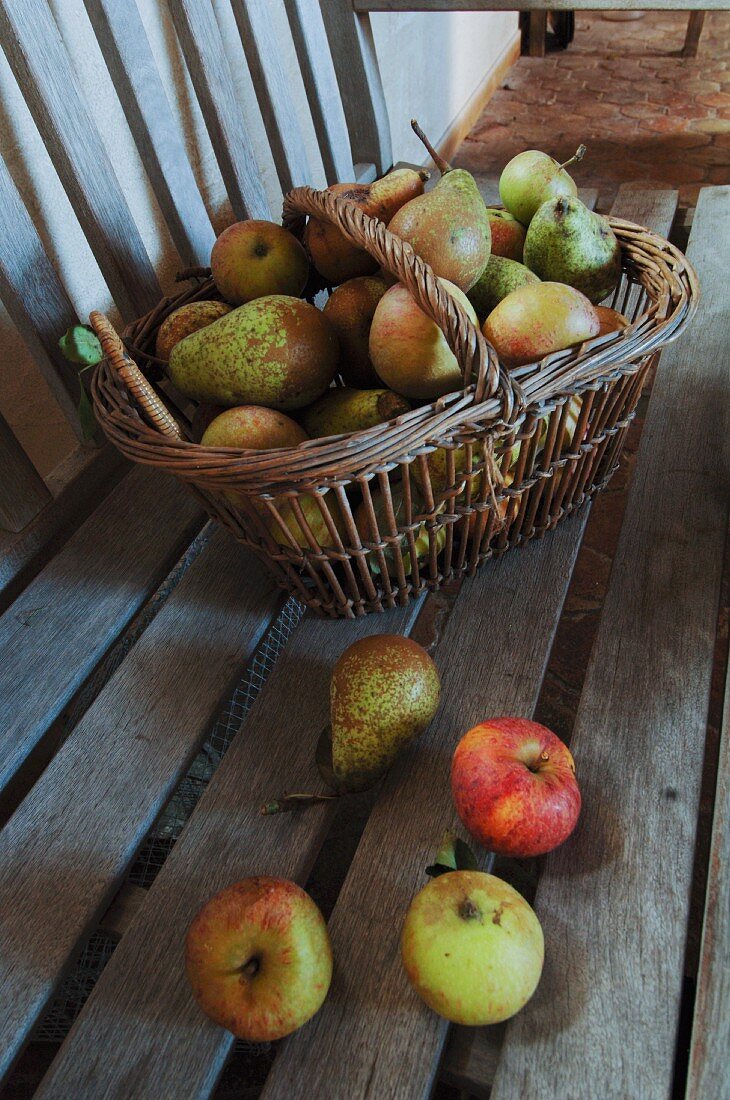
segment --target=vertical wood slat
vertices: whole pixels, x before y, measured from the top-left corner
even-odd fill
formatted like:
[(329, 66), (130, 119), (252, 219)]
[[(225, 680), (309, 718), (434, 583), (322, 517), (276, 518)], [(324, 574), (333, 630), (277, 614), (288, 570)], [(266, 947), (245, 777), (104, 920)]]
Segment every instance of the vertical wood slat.
[(392, 166), (392, 150), (389, 121), (369, 17), (367, 13), (353, 12), (352, 0), (325, 0), (321, 8), (349, 131), (353, 160), (357, 162), (374, 163), (379, 176)]
[(269, 0), (230, 0), (238, 28), (252, 81), (283, 192), (311, 183), (310, 171), (305, 151), (303, 137), (298, 124), (289, 88), (290, 81), (285, 75), (279, 59), (281, 50), (276, 30), (272, 21)]
[(0, 526), (14, 532), (22, 530), (42, 509), (52, 498), (44, 482), (26, 455), (5, 419), (0, 415)]
[(682, 58), (692, 58), (697, 56), (700, 38), (702, 33), (705, 17), (705, 11), (694, 11), (689, 14), (685, 40), (681, 53)]
[(185, 265), (207, 265), (215, 235), (183, 145), (174, 122), (169, 102), (135, 0), (85, 0), (85, 6), (143, 163), (176, 247)]
[(351, 181), (355, 179), (349, 135), (321, 10), (318, 0), (284, 0), (291, 33), (301, 71), (328, 184)]
[(270, 219), (271, 210), (257, 169), (252, 145), (235, 96), (234, 83), (212, 7), (208, 0), (168, 0), (168, 4), (211, 141), (234, 213), (239, 218)]
[(0, 0), (0, 39), (9, 63), (54, 165), (121, 313), (126, 317), (140, 314), (151, 307), (161, 296), (159, 285), (98, 130), (85, 104), (67, 52), (49, 6), (44, 0)]
[(0, 205), (6, 225), (11, 226), (13, 231), (0, 234), (0, 296), (13, 322), (32, 354), (50, 390), (79, 438), (82, 434), (77, 411), (79, 386), (76, 368), (64, 359), (58, 348), (58, 340), (65, 330), (78, 321), (75, 311), (45, 251), (36, 229), (3, 159), (0, 157)]

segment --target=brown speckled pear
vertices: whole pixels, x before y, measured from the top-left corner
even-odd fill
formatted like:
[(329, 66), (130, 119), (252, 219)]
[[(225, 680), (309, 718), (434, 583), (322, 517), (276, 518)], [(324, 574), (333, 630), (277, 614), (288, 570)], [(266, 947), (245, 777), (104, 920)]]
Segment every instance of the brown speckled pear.
[(439, 674), (432, 660), (422, 647), (410, 639), (399, 635), (381, 634), (362, 639), (348, 648), (335, 665), (330, 687), (331, 715), (332, 767), (338, 783), (348, 790), (363, 790), (371, 786), (386, 772), (400, 752), (426, 729), (438, 708), (440, 689)]
[(285, 295), (267, 295), (239, 307), (212, 324), (185, 338), (173, 350), (168, 367), (171, 380), (183, 394), (197, 400), (226, 407), (241, 405), (261, 405), (286, 411), (303, 407), (321, 395), (333, 379), (338, 362), (338, 342), (335, 334), (319, 310), (303, 300)]
[(301, 420), (310, 438), (319, 438), (359, 431), (393, 419), (409, 411), (412, 406), (406, 399), (388, 389), (357, 389), (338, 386), (331, 388), (304, 412)]
[(418, 255), (431, 266), (435, 274), (451, 282), (465, 292), (474, 285), (489, 259), (491, 247), (491, 229), (486, 207), (473, 176), (466, 170), (452, 168), (432, 147), (414, 119), (411, 126), (429, 151), (442, 176), (435, 188), (403, 205), (389, 222), (389, 230), (412, 245)]

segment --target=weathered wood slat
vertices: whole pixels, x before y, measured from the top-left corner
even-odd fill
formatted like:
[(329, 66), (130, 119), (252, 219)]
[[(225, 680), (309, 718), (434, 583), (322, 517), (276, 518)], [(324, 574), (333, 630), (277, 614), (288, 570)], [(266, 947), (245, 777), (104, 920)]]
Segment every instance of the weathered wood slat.
[(183, 487), (164, 474), (138, 466), (112, 492), (0, 619), (0, 790), (32, 750), (118, 634), (170, 568), (202, 523), (200, 508)]
[(63, 973), (68, 958), (107, 907), (131, 859), (192, 758), (218, 710), (253, 653), (282, 599), (258, 562), (220, 531), (192, 564), (177, 587), (0, 835), (0, 979), (7, 994), (0, 1009), (0, 1065), (6, 1070)]
[(717, 782), (700, 963), (686, 1096), (688, 1100), (725, 1100), (730, 1093), (730, 932), (730, 671), (725, 690), (725, 701), (717, 775)]
[(58, 340), (67, 328), (78, 321), (75, 311), (44, 249), (36, 229), (3, 159), (0, 157), (0, 204), (7, 224), (13, 231), (0, 234), (0, 296), (12, 320), (32, 354), (50, 390), (79, 438), (82, 434), (77, 411), (79, 388), (77, 370), (60, 355)]
[(236, 217), (270, 219), (271, 213), (256, 164), (252, 145), (236, 98), (233, 80), (212, 6), (195, 0), (169, 0), (169, 7), (228, 195)]
[(685, 40), (682, 50), (682, 57), (687, 58), (692, 58), (696, 57), (704, 24), (705, 16), (705, 10), (691, 12), (689, 17)]
[[(446, 1081), (473, 1093), (477, 1097), (489, 1095), (492, 1086), (501, 1043), (504, 1032), (503, 1028), (457, 1028), (453, 1032), (445, 1051), (440, 1073)], [(636, 189), (632, 187), (621, 187), (612, 210), (612, 215), (643, 224), (666, 236), (670, 232), (678, 201), (678, 192)], [(580, 191), (581, 197), (586, 204), (594, 205), (596, 196)], [(599, 498), (597, 508), (601, 507)]]
[(701, 191), (687, 254), (697, 267), (704, 294), (690, 333), (664, 353), (653, 391), (617, 554), (571, 742), (584, 795), (583, 812), (575, 835), (547, 859), (535, 902), (548, 945), (545, 974), (532, 1003), (509, 1024), (493, 1093), (495, 1100), (532, 1096), (667, 1097), (671, 1089), (698, 800), (728, 500), (728, 356), (730, 321), (723, 253), (717, 242), (730, 237), (730, 188), (712, 188)]
[(173, 240), (184, 263), (189, 266), (208, 265), (215, 235), (172, 115), (170, 107), (135, 0), (84, 0), (88, 14), (144, 165)]
[(284, 73), (280, 60), (281, 49), (268, 0), (231, 0), (249, 70), (282, 189), (285, 194), (294, 187), (311, 184), (311, 175), (306, 155), (303, 138), (298, 124), (290, 91), (290, 81)]
[[(238, 733), (176, 845), (149, 892), (148, 899), (130, 925), (40, 1089), (39, 1096), (89, 1100), (98, 1096), (148, 1098), (209, 1095), (234, 1039), (203, 1016), (192, 999), (183, 967), (183, 945), (187, 926), (202, 902), (226, 884), (253, 873), (281, 875), (304, 881), (333, 813), (331, 805), (315, 806), (304, 813), (265, 818), (258, 813), (262, 802), (288, 788), (322, 789), (313, 758), (317, 736), (328, 717), (328, 684), (334, 660), (356, 638), (384, 631), (408, 632), (418, 611), (416, 606), (352, 622), (305, 619), (293, 634), (242, 729)], [(156, 734), (166, 740), (174, 736), (176, 716), (172, 710)]]
[[(726, 10), (726, 0), (649, 0), (638, 5), (636, 0), (520, 0), (519, 7), (520, 11), (547, 10), (613, 10), (617, 9), (664, 10)], [(347, 0), (355, 12), (390, 12), (405, 11), (409, 12), (466, 11), (513, 11), (514, 0), (441, 0)]]
[(369, 18), (368, 14), (355, 14), (352, 9), (352, 0), (328, 0), (321, 7), (348, 127), (353, 160), (357, 162), (374, 163), (379, 176), (387, 171), (393, 162), (389, 122)]
[(290, 28), (305, 87), (325, 173), (328, 184), (356, 180), (347, 126), (321, 10), (318, 0), (284, 0)]
[(51, 499), (51, 495), (44, 482), (27, 456), (4, 418), (0, 414), (0, 466), (2, 470), (0, 477), (0, 526), (11, 531), (20, 531), (34, 518)]
[(0, 39), (10, 65), (54, 165), (120, 311), (127, 317), (136, 316), (151, 308), (161, 295), (158, 282), (96, 126), (85, 104), (72, 66), (49, 6), (41, 0), (0, 0)]

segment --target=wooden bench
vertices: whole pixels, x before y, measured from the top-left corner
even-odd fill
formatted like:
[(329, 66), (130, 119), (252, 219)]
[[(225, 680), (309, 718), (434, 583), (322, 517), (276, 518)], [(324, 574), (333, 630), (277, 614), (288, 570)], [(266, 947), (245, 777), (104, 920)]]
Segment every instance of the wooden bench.
[[(396, 950), (402, 919), (444, 828), (455, 823), (446, 777), (458, 734), (489, 713), (534, 714), (589, 514), (587, 507), (544, 539), (499, 560), (463, 586), (358, 622), (318, 622), (273, 588), (257, 561), (210, 525), (178, 485), (140, 468), (130, 471), (103, 449), (48, 510), (42, 499), (13, 490), (0, 500), (4, 516), (26, 525), (0, 557), (0, 677), (3, 720), (0, 780), (0, 1073), (9, 1077), (88, 942), (104, 933), (108, 960), (35, 1095), (62, 1099), (210, 1097), (234, 1047), (234, 1039), (202, 1016), (191, 997), (182, 966), (182, 940), (193, 913), (213, 891), (249, 873), (273, 873), (306, 883), (342, 833), (347, 807), (317, 806), (301, 814), (262, 818), (258, 807), (273, 792), (318, 783), (312, 745), (327, 716), (329, 675), (339, 653), (356, 638), (384, 631), (408, 633), (430, 649), (442, 673), (444, 705), (422, 740), (375, 791), (353, 803), (364, 824), (329, 917), (337, 965), (332, 990), (319, 1016), (278, 1048), (264, 1097), (426, 1098), (438, 1076), (477, 1096), (667, 1096), (673, 1071), (700, 783), (727, 520), (727, 461), (719, 463), (730, 323), (718, 240), (730, 234), (727, 187), (702, 191), (688, 247), (704, 291), (690, 337), (665, 351), (652, 395), (626, 516), (572, 740), (585, 797), (580, 829), (541, 869), (535, 902), (549, 944), (545, 976), (533, 1002), (506, 1029), (450, 1030), (409, 989)], [(100, 146), (47, 8), (38, 0), (0, 0), (2, 42), (123, 314), (157, 291), (146, 264), (117, 246), (128, 219), (113, 180), (86, 181), (84, 167)], [(391, 161), (367, 15), (353, 16), (349, 1), (326, 5), (286, 0), (328, 179), (373, 173)], [(87, 0), (95, 28), (162, 208), (185, 260), (203, 258), (211, 236), (172, 140), (134, 3)], [(727, 1032), (727, 736), (721, 752), (688, 1096), (724, 1095), (723, 1045)], [(189, 0), (171, 0), (170, 10), (235, 209), (265, 215), (257, 182), (240, 157), (245, 134), (209, 8)], [(14, 248), (0, 241), (0, 290), (60, 394), (73, 392), (53, 349), (70, 311), (60, 278), (40, 247), (27, 212)], [(283, 183), (296, 177), (296, 140), (285, 122), (287, 88), (273, 77), (264, 2), (233, 3)], [(676, 193), (621, 189), (614, 212), (669, 233), (676, 206)], [(341, 113), (329, 107), (335, 72), (346, 72)], [(17, 256), (18, 242), (37, 263), (42, 294)], [(161, 869), (139, 875), (140, 855), (155, 847)], [(26, 457), (12, 444), (2, 458), (28, 474)], [(55, 136), (64, 129), (80, 136), (67, 157)], [(673, 441), (685, 438), (687, 463), (675, 462)]]

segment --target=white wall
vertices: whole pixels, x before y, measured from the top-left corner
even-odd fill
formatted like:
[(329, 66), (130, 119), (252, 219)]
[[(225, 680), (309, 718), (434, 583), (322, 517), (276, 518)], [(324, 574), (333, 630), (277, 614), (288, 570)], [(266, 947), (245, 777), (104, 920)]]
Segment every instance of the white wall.
[[(423, 161), (423, 152), (408, 123), (415, 113), (426, 131), (437, 142), (514, 39), (517, 25), (516, 14), (386, 14), (373, 16), (373, 28), (391, 122), (394, 159)], [(92, 308), (108, 309), (116, 321), (109, 293), (5, 59), (0, 52), (0, 146), (79, 316), (86, 317)], [(91, 28), (82, 0), (49, 0), (90, 110), (99, 128), (132, 213), (165, 291), (180, 264), (151, 190)], [(0, 409), (41, 471), (46, 475), (76, 443), (10, 321), (0, 306), (0, 343), (4, 352), (0, 369)], [(164, 0), (138, 0), (139, 9), (199, 186), (216, 228), (220, 229), (232, 220), (225, 191)], [(257, 164), (275, 213), (280, 210), (280, 191), (228, 0), (212, 0), (241, 105), (255, 147)], [(293, 47), (287, 32), (282, 0), (272, 0), (271, 10), (311, 170), (311, 184), (322, 187), (324, 178)]]

